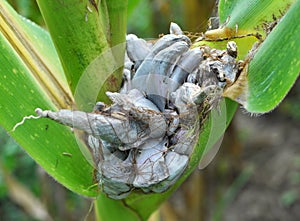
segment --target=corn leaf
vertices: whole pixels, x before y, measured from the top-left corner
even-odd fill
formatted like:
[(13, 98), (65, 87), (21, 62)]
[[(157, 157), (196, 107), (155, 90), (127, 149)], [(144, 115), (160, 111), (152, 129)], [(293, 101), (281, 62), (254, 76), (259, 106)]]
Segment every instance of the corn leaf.
[(298, 13), (300, 9), (300, 2), (298, 1), (292, 5), (290, 9), (277, 26), (275, 27), (255, 53), (253, 59), (250, 61), (249, 68), (244, 71), (236, 83), (228, 92), (228, 97), (234, 99), (243, 104), (246, 110), (253, 113), (263, 113), (268, 112), (275, 108), (282, 100), (286, 95), (299, 75), (300, 68), (300, 64), (299, 60), (300, 56), (300, 44), (297, 39), (300, 35), (300, 29)]
[(219, 11), (220, 23), (225, 25), (226, 27), (234, 29), (238, 26), (238, 29), (247, 30), (247, 32), (252, 31), (261, 31), (261, 26), (263, 23), (270, 22), (274, 21), (274, 18), (280, 18), (285, 13), (292, 3), (297, 2), (294, 0), (286, 0), (282, 1), (278, 0), (263, 0), (265, 1), (257, 0), (235, 0), (231, 1), (225, 0), (220, 0), (219, 5)]
[(17, 15), (9, 5), (5, 1), (1, 1), (0, 6), (0, 46), (1, 50), (0, 57), (0, 91), (0, 123), (26, 152), (52, 176), (59, 182), (68, 188), (78, 193), (88, 196), (94, 196), (97, 194), (94, 188), (90, 188), (93, 184), (93, 168), (83, 156), (74, 137), (74, 135), (68, 128), (43, 119), (37, 120), (31, 119), (16, 127), (23, 117), (34, 114), (35, 108), (39, 107), (45, 109), (70, 108), (73, 102), (73, 98), (68, 88), (60, 62), (52, 42), (48, 33), (31, 22)]

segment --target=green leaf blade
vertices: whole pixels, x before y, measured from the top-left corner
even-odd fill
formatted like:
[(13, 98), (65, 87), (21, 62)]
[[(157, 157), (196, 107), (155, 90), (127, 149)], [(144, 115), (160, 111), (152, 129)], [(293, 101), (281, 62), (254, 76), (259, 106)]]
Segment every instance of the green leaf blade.
[[(78, 147), (79, 145), (70, 129), (46, 119), (29, 119), (19, 126), (13, 131), (14, 126), (23, 119), (24, 116), (35, 115), (34, 111), (37, 107), (54, 110), (57, 109), (57, 105), (37, 77), (32, 71), (47, 67), (52, 70), (62, 70), (59, 62), (46, 66), (56, 59), (54, 57), (48, 58), (55, 55), (55, 50), (46, 32), (26, 20), (22, 19), (3, 1), (0, 5), (1, 12), (0, 53), (0, 114), (0, 123), (10, 134), (26, 151), (37, 162), (52, 176), (58, 181), (68, 188), (80, 194), (88, 196), (96, 196), (98, 192), (90, 187), (94, 184), (93, 175), (93, 166), (86, 161)], [(27, 27), (14, 33), (21, 33), (22, 39), (17, 39), (15, 35), (11, 35), (10, 29), (4, 26), (7, 17), (2, 15), (8, 15), (15, 24), (14, 28)], [(44, 52), (39, 55), (38, 59), (29, 55), (33, 51), (37, 51), (44, 44)], [(22, 40), (25, 42), (31, 42), (30, 51), (27, 51), (28, 47), (22, 47), (18, 40)], [(63, 80), (62, 73), (54, 73), (54, 78)], [(41, 36), (33, 41), (32, 41), (23, 36)]]
[(247, 102), (246, 102), (245, 107), (247, 111), (255, 113), (261, 113), (268, 112), (275, 108), (282, 100), (286, 95), (297, 78), (300, 70), (300, 43), (298, 39), (300, 35), (300, 22), (298, 14), (300, 7), (300, 2), (297, 1), (279, 24), (275, 28), (263, 43), (250, 63), (248, 75), (248, 79), (249, 85)]
[(56, 105), (62, 107), (66, 107), (74, 102), (72, 96), (68, 89), (61, 65), (58, 59), (57, 54), (53, 47), (48, 34), (42, 29), (33, 23), (19, 16), (6, 2), (2, 2), (0, 6), (0, 10), (1, 18), (0, 16), (1, 26), (0, 24), (1, 31), (13, 49), (23, 61), (25, 66), (30, 69), (30, 73), (36, 80), (42, 88)]
[(283, 15), (281, 13), (286, 11), (289, 7), (289, 6), (295, 2), (295, 0), (286, 0), (282, 1), (278, 0), (266, 0), (262, 1), (258, 0), (236, 0), (232, 1), (222, 0), (219, 3), (219, 9), (220, 23), (222, 24), (226, 23), (225, 26), (229, 28), (235, 29), (236, 25), (240, 28), (244, 30), (249, 30), (253, 31), (261, 29), (262, 22), (272, 22), (274, 17), (279, 18)]

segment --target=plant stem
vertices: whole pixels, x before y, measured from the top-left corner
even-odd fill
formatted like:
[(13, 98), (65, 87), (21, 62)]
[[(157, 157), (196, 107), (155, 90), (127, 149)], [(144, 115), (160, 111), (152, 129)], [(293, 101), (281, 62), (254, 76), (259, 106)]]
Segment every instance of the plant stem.
[(76, 89), (77, 84), (82, 74), (91, 62), (104, 51), (108, 49), (109, 47), (106, 37), (103, 31), (102, 24), (99, 17), (98, 12), (88, 0), (78, 1), (74, 2), (73, 0), (58, 1), (58, 0), (53, 1), (37, 0), (40, 9), (62, 63), (69, 85), (73, 93)]

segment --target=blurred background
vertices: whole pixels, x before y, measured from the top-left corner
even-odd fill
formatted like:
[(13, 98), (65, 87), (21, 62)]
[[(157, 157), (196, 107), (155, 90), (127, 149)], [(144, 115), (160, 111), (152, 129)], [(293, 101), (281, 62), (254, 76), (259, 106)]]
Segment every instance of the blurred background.
[[(249, 221), (258, 220), (263, 221), (280, 220), (291, 221), (300, 220), (300, 96), (300, 81), (298, 80), (286, 99), (272, 113), (253, 117), (241, 109), (238, 110), (231, 124), (227, 130), (223, 143), (217, 155), (210, 165), (202, 170), (196, 170), (168, 201), (161, 207), (157, 215), (163, 221), (179, 221), (183, 220), (208, 221), (236, 221), (240, 220)], [(17, 220), (21, 221), (38, 220), (95, 220), (91, 211), (91, 200), (77, 195), (67, 190), (50, 177), (0, 128), (0, 220)], [(168, 32), (171, 20), (178, 23), (184, 30), (195, 33), (205, 31), (207, 27), (208, 18), (216, 15), (215, 0), (129, 0), (128, 17), (128, 33), (132, 33), (144, 38), (157, 38), (160, 34)], [(44, 27), (43, 19), (34, 0), (9, 0), (15, 9), (21, 14)]]

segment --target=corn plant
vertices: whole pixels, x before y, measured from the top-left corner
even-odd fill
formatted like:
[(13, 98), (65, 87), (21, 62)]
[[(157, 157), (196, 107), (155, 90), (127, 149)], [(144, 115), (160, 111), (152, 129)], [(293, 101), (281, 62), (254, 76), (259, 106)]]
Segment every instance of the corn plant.
[[(69, 189), (83, 196), (94, 198), (96, 217), (100, 220), (146, 220), (174, 191), (200, 163), (200, 167), (206, 166), (205, 156), (209, 160), (216, 150), (210, 148), (220, 139), (235, 112), (239, 102), (246, 111), (255, 114), (265, 113), (274, 109), (286, 95), (298, 76), (300, 68), (300, 43), (296, 40), (300, 35), (300, 24), (297, 13), (300, 9), (300, 1), (264, 1), (250, 0), (219, 1), (219, 28), (207, 31), (196, 40), (190, 40), (175, 23), (171, 25), (171, 34), (164, 36), (156, 41), (146, 42), (132, 35), (126, 38), (127, 1), (106, 0), (60, 1), (37, 0), (41, 12), (47, 27), (47, 31), (18, 15), (5, 0), (0, 2), (0, 41), (1, 47), (0, 62), (0, 123), (37, 163), (41, 165), (53, 178)], [(127, 164), (112, 174), (114, 167), (102, 163), (100, 169), (96, 167), (105, 155), (99, 145), (118, 145), (118, 154), (127, 153), (126, 157), (134, 156), (135, 164), (139, 160), (138, 156), (145, 154), (148, 161), (152, 160), (153, 154), (147, 157), (148, 146), (145, 150), (140, 146), (146, 144), (158, 145), (166, 139), (166, 133), (172, 130), (169, 123), (164, 124), (164, 119), (175, 119), (172, 114), (164, 109), (171, 109), (174, 104), (180, 113), (181, 127), (194, 128), (183, 134), (186, 151), (176, 149), (177, 140), (173, 141), (172, 150), (165, 147), (157, 152), (167, 162), (168, 153), (175, 154), (182, 151), (175, 166), (165, 163), (170, 175), (148, 179), (141, 175), (128, 176), (129, 181), (123, 181), (120, 177)], [(167, 83), (166, 92), (172, 88), (170, 99), (173, 103), (168, 105), (169, 99), (157, 80), (148, 76), (147, 66), (149, 62), (165, 74), (177, 62), (183, 61), (187, 52), (189, 62), (202, 58), (196, 62), (195, 68), (191, 68), (191, 62), (186, 68), (186, 78), (180, 81), (179, 87)], [(197, 65), (210, 72), (217, 72), (214, 83), (207, 84), (203, 80), (201, 85), (196, 87), (194, 83), (200, 81), (194, 71)], [(124, 132), (134, 134), (137, 129), (147, 138), (141, 143), (121, 138)], [(106, 125), (98, 123), (100, 116), (107, 122), (108, 116), (116, 120)], [(167, 54), (161, 53), (157, 63), (153, 63), (155, 56), (168, 47)], [(133, 50), (129, 49), (133, 38), (137, 42), (143, 42), (139, 48), (133, 43)], [(123, 124), (130, 116), (123, 113), (128, 113), (135, 119), (134, 123)], [(145, 85), (154, 86), (155, 93), (149, 93), (149, 89), (144, 89)], [(192, 106), (181, 106), (187, 96)], [(75, 128), (75, 131), (65, 126), (45, 118), (50, 118), (61, 123)], [(142, 98), (143, 104), (137, 109), (137, 98)], [(162, 168), (157, 166), (157, 170), (150, 175), (157, 174)], [(108, 155), (115, 158), (109, 162), (118, 162), (115, 155)], [(134, 60), (134, 56), (144, 54), (141, 58)], [(227, 59), (230, 70), (224, 68)], [(168, 143), (171, 143), (171, 135), (167, 135)], [(90, 135), (77, 131), (77, 127)], [(131, 86), (127, 86), (128, 80), (133, 82)], [(187, 107), (192, 107), (183, 115)], [(170, 74), (176, 77), (175, 70)], [(146, 75), (147, 79), (137, 78)], [(185, 161), (182, 167), (177, 165)], [(135, 76), (131, 77), (133, 69)], [(132, 151), (132, 146), (138, 147)], [(171, 59), (164, 63), (166, 58)], [(136, 90), (127, 90), (131, 87)]]

